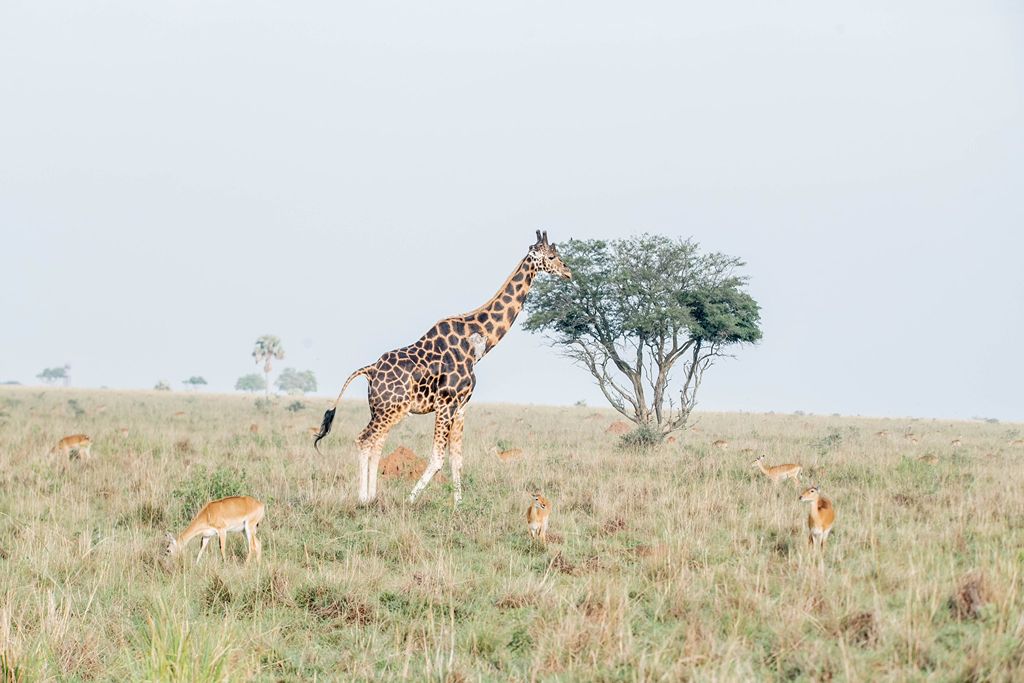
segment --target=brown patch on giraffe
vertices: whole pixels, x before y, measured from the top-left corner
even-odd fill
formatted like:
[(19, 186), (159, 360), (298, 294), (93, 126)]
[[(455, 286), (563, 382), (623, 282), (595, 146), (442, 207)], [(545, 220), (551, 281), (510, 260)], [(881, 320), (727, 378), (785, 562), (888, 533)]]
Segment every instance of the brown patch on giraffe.
[(607, 434), (618, 435), (622, 435), (627, 433), (631, 430), (627, 422), (619, 420), (610, 424), (605, 431)]
[[(416, 480), (422, 475), (428, 465), (426, 460), (417, 456), (413, 451), (405, 447), (400, 446), (379, 461), (379, 475), (386, 479), (399, 479)], [(446, 481), (445, 476), (440, 472), (435, 475), (435, 479), (442, 482)]]

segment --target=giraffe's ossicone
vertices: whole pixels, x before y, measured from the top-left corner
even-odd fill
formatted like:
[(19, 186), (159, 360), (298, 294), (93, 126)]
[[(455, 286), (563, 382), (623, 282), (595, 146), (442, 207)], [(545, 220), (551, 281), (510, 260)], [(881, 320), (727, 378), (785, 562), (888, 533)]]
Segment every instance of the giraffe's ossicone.
[(436, 416), (432, 452), (428, 465), (409, 496), (410, 503), (415, 500), (443, 464), (445, 451), (450, 449), (455, 505), (461, 501), (462, 437), (465, 407), (475, 388), (474, 367), (508, 332), (522, 308), (535, 276), (539, 273), (549, 273), (571, 280), (571, 270), (561, 261), (555, 244), (548, 242), (547, 233), (537, 230), (537, 240), (494, 296), (482, 306), (468, 313), (440, 320), (413, 344), (385, 353), (374, 363), (357, 370), (349, 376), (332, 406), (326, 413), (314, 443), (315, 447), (330, 431), (338, 404), (347, 387), (357, 376), (368, 378), (368, 399), (371, 418), (356, 440), (359, 452), (359, 502), (365, 504), (376, 498), (379, 458), (389, 431), (408, 413), (423, 414), (434, 412)]

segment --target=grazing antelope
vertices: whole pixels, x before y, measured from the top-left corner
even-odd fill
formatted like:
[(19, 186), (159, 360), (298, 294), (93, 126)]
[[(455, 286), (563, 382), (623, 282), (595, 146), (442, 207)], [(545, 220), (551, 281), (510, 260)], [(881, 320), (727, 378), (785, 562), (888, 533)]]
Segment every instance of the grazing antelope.
[(728, 440), (720, 439), (713, 442), (711, 446), (721, 449), (727, 449), (729, 445)]
[(256, 423), (252, 423), (249, 429), (250, 433), (254, 434), (258, 434), (260, 430), (260, 426)]
[(875, 436), (879, 437), (884, 438), (889, 436), (889, 432), (887, 430), (883, 430), (875, 433)]
[(1024, 446), (1024, 439), (1017, 439), (1010, 442), (1011, 447), (1012, 446)]
[(950, 443), (951, 446), (956, 447), (960, 447), (962, 444), (962, 440), (959, 438), (954, 438)]
[(501, 460), (506, 461), (512, 460), (521, 457), (523, 453), (522, 449), (514, 448), (500, 450), (496, 447), (492, 447), (492, 452), (496, 454)]
[(527, 511), (527, 518), (529, 533), (532, 539), (539, 538), (542, 542), (546, 543), (546, 535), (551, 507), (550, 501), (542, 496), (540, 492), (535, 492), (532, 497), (532, 501)]
[(808, 520), (809, 535), (808, 540), (810, 545), (823, 549), (834, 522), (835, 510), (830, 500), (820, 495), (819, 490), (815, 485), (803, 491), (798, 500), (802, 502), (808, 502), (812, 504)]
[(129, 435), (129, 429), (126, 427), (121, 427), (119, 430), (120, 435), (124, 438), (127, 438)]
[(187, 414), (186, 413), (185, 411), (177, 411), (172, 415), (175, 417), (183, 417)]
[(59, 452), (66, 457), (71, 457), (72, 453), (76, 454), (83, 459), (89, 459), (91, 456), (91, 450), (92, 441), (86, 434), (75, 434), (63, 438), (51, 449), (50, 454), (53, 455)]
[(222, 559), (226, 562), (226, 541), (228, 532), (241, 532), (245, 534), (248, 544), (247, 563), (254, 551), (258, 562), (261, 556), (261, 544), (255, 533), (264, 516), (265, 508), (260, 501), (248, 496), (233, 496), (210, 502), (204, 506), (184, 531), (176, 537), (168, 532), (167, 537), (168, 543), (166, 551), (168, 555), (175, 555), (196, 536), (202, 536), (201, 547), (196, 559), (198, 563), (211, 538), (218, 536)]
[(921, 456), (917, 459), (922, 462), (932, 465), (936, 465), (938, 462), (938, 457), (933, 454), (929, 453)]
[(751, 463), (752, 467), (757, 468), (775, 484), (788, 479), (793, 479), (795, 483), (799, 484), (799, 477), (802, 471), (802, 466), (797, 464), (783, 464), (774, 466), (766, 467), (764, 463), (766, 455), (763, 454)]

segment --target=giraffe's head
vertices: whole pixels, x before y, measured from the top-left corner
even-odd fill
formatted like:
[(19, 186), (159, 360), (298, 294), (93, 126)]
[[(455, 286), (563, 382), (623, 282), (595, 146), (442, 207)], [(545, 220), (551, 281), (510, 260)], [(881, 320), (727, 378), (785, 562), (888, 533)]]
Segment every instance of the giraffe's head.
[(537, 240), (535, 244), (531, 246), (528, 257), (534, 262), (540, 272), (547, 272), (569, 280), (573, 277), (571, 271), (560, 258), (555, 243), (549, 243), (546, 231), (536, 230)]

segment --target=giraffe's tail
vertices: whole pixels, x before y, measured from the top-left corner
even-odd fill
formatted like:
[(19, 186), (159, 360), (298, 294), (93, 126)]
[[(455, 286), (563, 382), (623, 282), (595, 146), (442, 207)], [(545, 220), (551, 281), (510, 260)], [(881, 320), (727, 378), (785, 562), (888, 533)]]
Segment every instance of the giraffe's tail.
[(325, 437), (330, 431), (336, 412), (337, 406), (350, 383), (357, 377), (362, 376), (372, 379), (375, 372), (375, 365), (369, 365), (355, 371), (349, 376), (331, 407), (325, 413), (319, 433), (315, 436), (314, 447), (319, 453), (318, 446), (319, 441)]

